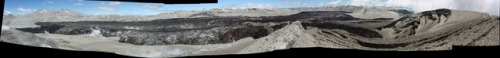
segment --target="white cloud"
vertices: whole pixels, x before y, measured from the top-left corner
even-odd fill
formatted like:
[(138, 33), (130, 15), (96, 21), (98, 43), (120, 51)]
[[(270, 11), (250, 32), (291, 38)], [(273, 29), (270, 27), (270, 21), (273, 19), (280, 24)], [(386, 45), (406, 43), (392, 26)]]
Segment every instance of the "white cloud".
[(47, 3), (51, 4), (55, 2), (52, 1), (47, 1)]
[(75, 3), (72, 5), (79, 6), (84, 5), (81, 3)]
[(248, 4), (244, 7), (241, 8), (264, 8), (265, 9), (274, 8), (274, 6), (270, 4), (258, 4), (246, 3)]
[(117, 10), (115, 8), (106, 6), (98, 6), (98, 9), (105, 11), (107, 11), (116, 12)]
[(455, 6), (454, 6), (452, 1), (454, 0), (431, 0), (433, 1), (429, 0), (422, 0), (420, 1), (414, 1), (413, 0), (414, 4), (408, 7), (412, 8), (415, 11), (420, 12), (424, 11), (437, 9), (440, 8), (444, 8), (455, 9)]
[(110, 2), (107, 4), (112, 5), (118, 5), (122, 3), (118, 2)]
[(385, 2), (386, 6), (387, 7), (411, 7), (414, 1), (412, 0), (388, 0)]
[(224, 6), (220, 7), (222, 9), (237, 9), (236, 5), (222, 5)]
[(30, 8), (26, 8), (20, 7), (16, 10), (22, 13), (23, 14), (28, 13), (26, 12), (30, 12), (34, 11)]
[(443, 8), (458, 10), (464, 10), (473, 11), (484, 12), (488, 13), (492, 15), (499, 15), (500, 7), (499, 9), (500, 0), (389, 0), (385, 1), (377, 0), (350, 0), (352, 1), (347, 4), (349, 5), (358, 6), (377, 7), (381, 6), (386, 7), (399, 7), (408, 8), (416, 12), (421, 12), (425, 11), (438, 9)]
[(162, 5), (156, 4), (146, 4), (142, 6), (144, 8), (153, 10), (157, 10), (162, 7)]
[(341, 1), (342, 0), (336, 0), (332, 1), (326, 4), (329, 5), (339, 5)]
[(383, 6), (384, 2), (380, 0), (351, 0), (349, 3), (349, 5), (356, 6)]
[(306, 3), (301, 4), (304, 6), (309, 5)]
[(291, 3), (294, 4), (301, 4), (301, 2), (293, 2), (295, 3)]
[(42, 2), (42, 4), (53, 4), (55, 2), (48, 0), (44, 0), (46, 1)]
[[(78, 6), (85, 5), (81, 2), (83, 2), (83, 0), (79, 0), (74, 3), (73, 4), (73, 5)], [(101, 1), (101, 3), (102, 3), (102, 2)]]
[(480, 12), (486, 12), (493, 15), (499, 15), (499, 7), (500, 1), (498, 0), (389, 0), (386, 2), (388, 7), (406, 7), (410, 8), (415, 11), (418, 12), (437, 9), (441, 8), (445, 8), (459, 10), (477, 11)]
[(7, 10), (4, 10), (4, 11), (3, 15), (7, 15), (13, 13)]
[(323, 3), (318, 4), (321, 6), (326, 5)]

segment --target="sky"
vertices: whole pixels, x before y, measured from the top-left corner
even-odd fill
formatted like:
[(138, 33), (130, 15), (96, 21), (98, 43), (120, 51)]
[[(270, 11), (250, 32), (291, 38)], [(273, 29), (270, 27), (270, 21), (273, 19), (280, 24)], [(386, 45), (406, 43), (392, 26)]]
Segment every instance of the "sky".
[(419, 12), (441, 8), (445, 8), (461, 10), (465, 10), (483, 12), (495, 15), (499, 15), (499, 0), (218, 0), (218, 3), (194, 4), (170, 4), (148, 3), (124, 2), (93, 1), (75, 0), (5, 0), (4, 14), (10, 14), (19, 15), (28, 14), (37, 10), (45, 9), (52, 10), (69, 9), (78, 12), (91, 15), (109, 15), (113, 14), (124, 15), (153, 15), (165, 12), (171, 12), (179, 10), (207, 10), (215, 8), (243, 9), (244, 8), (280, 8), (303, 7), (312, 7), (327, 6), (350, 5), (356, 6), (375, 7), (398, 7), (407, 8), (416, 12)]

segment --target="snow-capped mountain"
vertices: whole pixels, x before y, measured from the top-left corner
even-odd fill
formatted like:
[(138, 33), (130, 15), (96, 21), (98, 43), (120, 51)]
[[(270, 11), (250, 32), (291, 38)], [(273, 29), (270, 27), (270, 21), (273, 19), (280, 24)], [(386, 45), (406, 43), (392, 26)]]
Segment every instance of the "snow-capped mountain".
[(10, 22), (6, 22), (3, 24), (10, 25), (15, 25), (14, 28), (19, 27), (33, 27), (35, 22), (47, 22), (64, 21), (78, 21), (79, 18), (81, 18), (85, 17), (85, 15), (78, 12), (73, 11), (69, 9), (57, 9), (53, 10), (45, 9), (41, 9), (36, 11), (30, 14), (22, 15), (18, 15), (14, 17), (10, 17), (8, 16), (3, 19), (5, 19)]
[(52, 10), (44, 9), (40, 9), (42, 10), (38, 10), (32, 13), (33, 14), (29, 14), (27, 15), (42, 16), (65, 16), (78, 17), (82, 17), (83, 15), (82, 13), (76, 12), (69, 9)]

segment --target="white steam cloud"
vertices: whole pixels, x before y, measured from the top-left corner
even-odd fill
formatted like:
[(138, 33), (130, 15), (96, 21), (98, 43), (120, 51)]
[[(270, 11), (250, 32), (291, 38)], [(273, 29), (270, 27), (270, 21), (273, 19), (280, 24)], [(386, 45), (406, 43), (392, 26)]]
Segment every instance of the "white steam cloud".
[(274, 8), (274, 6), (270, 4), (258, 4), (246, 3), (248, 4), (244, 7), (241, 8), (260, 8), (269, 9)]
[[(430, 10), (438, 9), (440, 8), (444, 8), (460, 10), (465, 10), (483, 12), (488, 13), (492, 15), (499, 15), (499, 2), (500, 0), (410, 0), (412, 1), (406, 0), (408, 1), (400, 0), (388, 0), (388, 3), (393, 5), (386, 5), (389, 6), (403, 6), (412, 8), (414, 11), (419, 12)], [(395, 1), (399, 1), (400, 2), (395, 2)], [(391, 1), (393, 2), (390, 2)]]

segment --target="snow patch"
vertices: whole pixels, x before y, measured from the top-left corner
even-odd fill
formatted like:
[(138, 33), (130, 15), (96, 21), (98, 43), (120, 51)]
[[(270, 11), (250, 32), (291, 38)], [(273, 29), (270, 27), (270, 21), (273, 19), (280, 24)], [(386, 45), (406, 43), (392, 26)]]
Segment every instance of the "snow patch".
[(184, 53), (185, 52), (181, 51), (181, 49), (177, 48), (174, 49), (170, 51), (167, 51), (166, 54), (176, 56), (180, 55)]
[(126, 29), (142, 29), (139, 27), (127, 26), (123, 27)]
[(92, 32), (88, 35), (91, 36), (102, 36), (101, 33), (101, 29), (99, 27), (98, 27), (91, 28)]
[(232, 47), (232, 45), (230, 44), (225, 44), (223, 45), (222, 45), (218, 47), (206, 49), (200, 49), (197, 51), (193, 52), (194, 54), (202, 52), (210, 51), (214, 51), (218, 50)]
[(52, 47), (46, 44), (42, 44), (39, 46), (43, 47), (52, 48)]
[(217, 48), (217, 49), (228, 48), (232, 46), (231, 44), (226, 44), (222, 46)]
[(44, 30), (44, 34), (50, 34), (48, 31)]
[(1, 29), (2, 28), (1, 30), (9, 30), (11, 28), (5, 25), (2, 25)]
[(148, 57), (162, 57), (160, 56), (164, 53), (157, 51), (149, 51), (147, 52), (141, 56)]
[(42, 10), (36, 13), (47, 13), (49, 11), (45, 9)]

